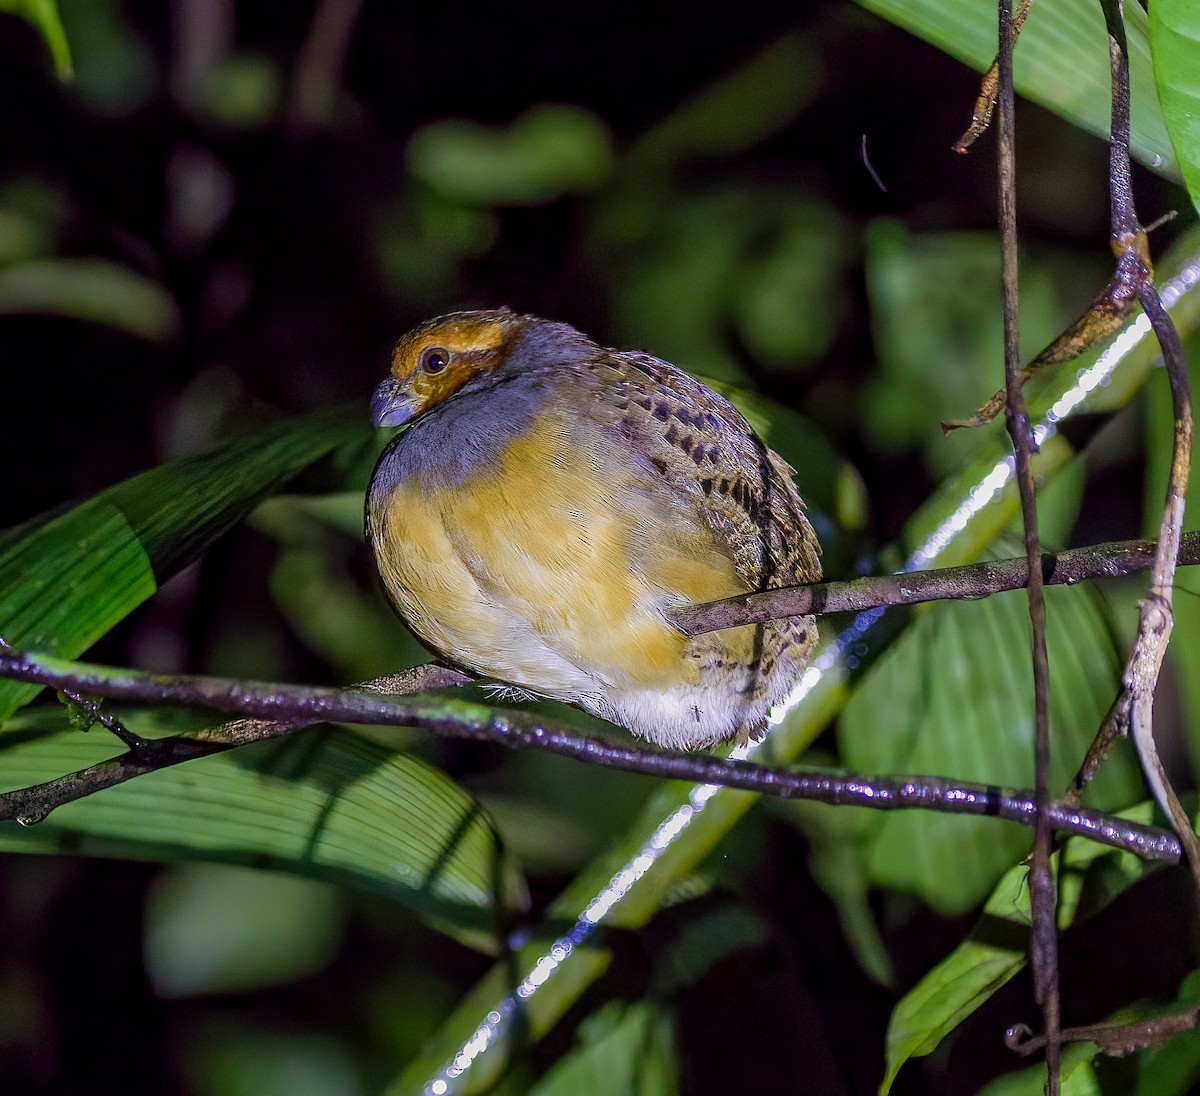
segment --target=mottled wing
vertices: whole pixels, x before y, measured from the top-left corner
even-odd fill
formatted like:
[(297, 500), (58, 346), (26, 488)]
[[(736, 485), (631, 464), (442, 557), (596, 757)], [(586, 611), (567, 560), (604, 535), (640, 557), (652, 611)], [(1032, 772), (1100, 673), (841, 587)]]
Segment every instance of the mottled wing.
[(803, 512), (804, 504), (792, 480), (792, 469), (756, 436), (746, 420), (728, 400), (682, 371), (648, 354), (615, 352), (584, 367), (601, 383), (593, 386), (594, 398), (602, 405), (600, 414), (646, 462), (649, 470), (668, 479), (676, 489), (691, 494), (715, 533), (730, 548), (740, 575), (750, 589), (764, 589), (815, 581), (821, 577), (818, 542)]

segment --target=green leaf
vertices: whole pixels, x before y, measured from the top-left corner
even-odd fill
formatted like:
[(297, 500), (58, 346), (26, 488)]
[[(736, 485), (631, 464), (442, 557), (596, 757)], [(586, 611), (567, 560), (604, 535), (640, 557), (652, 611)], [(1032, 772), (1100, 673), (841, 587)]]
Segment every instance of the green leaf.
[[(1021, 970), (1027, 962), (1028, 930), (1031, 923), (1027, 882), (1028, 868), (1022, 864), (1009, 869), (986, 902), (980, 921), (963, 943), (929, 972), (895, 1007), (889, 1025), (886, 1044), (886, 1074), (879, 1093), (885, 1096), (901, 1066), (910, 1058), (930, 1054), (944, 1037)], [(1071, 839), (1063, 852), (1052, 856), (1052, 866), (1059, 883), (1058, 921), (1061, 928), (1072, 924), (1078, 911), (1086, 873), (1098, 860), (1113, 861), (1117, 870), (1109, 876), (1109, 900), (1152, 868), (1132, 856), (1083, 839)], [(1153, 803), (1145, 802), (1125, 812), (1121, 816), (1145, 824), (1153, 820)]]
[[(122, 512), (101, 497), (84, 503), (19, 537), (0, 541), (0, 635), (12, 646), (71, 656), (89, 647), (137, 605), (149, 598), (157, 590), (152, 563)], [(0, 684), (0, 721), (38, 694), (40, 687), (3, 680)]]
[[(1076, 1043), (1063, 1049), (1060, 1073), (1060, 1096), (1103, 1096), (1103, 1092), (1092, 1063), (1098, 1052), (1093, 1043)], [(999, 1077), (980, 1090), (977, 1096), (1043, 1096), (1046, 1084), (1046, 1067), (1043, 1061), (1022, 1070)]]
[[(370, 438), (364, 423), (343, 413), (324, 413), (278, 423), (206, 455), (175, 460), (105, 490), (63, 514), (38, 518), (0, 536), (0, 636), (11, 645), (66, 657), (77, 656), (156, 591), (157, 585), (185, 566), (244, 517), (265, 496), (335, 449)], [(38, 686), (0, 681), (0, 721), (6, 718), (39, 692)]]
[(181, 324), (179, 313), (171, 297), (163, 287), (124, 266), (104, 260), (92, 259), (48, 258), (23, 263), (0, 271), (0, 315), (29, 313), (54, 315), (107, 325), (154, 342), (167, 342), (176, 336)]
[(1165, 123), (1182, 175), (1194, 205), (1200, 211), (1200, 50), (1200, 9), (1193, 0), (1152, 0), (1149, 15), (1154, 74)]
[(465, 204), (483, 206), (543, 203), (574, 191), (593, 188), (604, 182), (614, 166), (611, 137), (603, 121), (590, 112), (574, 106), (542, 104), (534, 107), (507, 127), (495, 128), (464, 120), (441, 121), (417, 131), (408, 145), (408, 163), (413, 175), (442, 195)]
[(0, 12), (7, 12), (26, 19), (40, 32), (51, 54), (57, 75), (64, 80), (72, 77), (72, 61), (70, 47), (61, 19), (56, 0), (0, 0)]
[[(1016, 592), (969, 603), (945, 602), (919, 613), (917, 620), (868, 672), (844, 710), (839, 734), (844, 764), (859, 772), (954, 774), (956, 778), (1017, 787), (1032, 787), (1032, 679), (1025, 594)], [(876, 835), (871, 854), (871, 880), (877, 885), (913, 893), (942, 913), (957, 914), (971, 909), (989, 893), (997, 878), (1029, 849), (1029, 830), (996, 820), (917, 812), (870, 815)], [(1093, 589), (1047, 589), (1048, 645), (1051, 670), (1050, 724), (1054, 746), (1050, 786), (1065, 786), (1117, 690), (1121, 666), (1098, 595)], [(1130, 754), (1114, 755), (1093, 789), (1094, 802), (1124, 806), (1138, 795), (1140, 786)]]
[[(176, 861), (194, 860), (272, 868), (380, 893), (410, 908), (435, 926), (483, 950), (494, 951), (508, 911), (524, 906), (524, 883), (478, 805), (448, 777), (420, 760), (346, 732), (312, 729), (151, 773), (60, 807), (38, 825), (0, 824), (0, 850)], [(123, 747), (109, 736), (47, 730), (65, 724), (59, 710), (38, 708), (15, 718), (0, 743), (0, 791), (30, 786), (117, 756)], [(131, 729), (148, 734), (134, 713)]]
[(333, 959), (342, 936), (343, 912), (339, 894), (335, 887), (292, 876), (227, 865), (181, 864), (157, 876), (147, 896), (144, 947), (146, 971), (159, 997), (245, 992), (294, 981), (319, 971)]
[[(1017, 92), (1106, 141), (1110, 122), (1110, 79), (1107, 31), (1100, 5), (1093, 0), (1057, 0), (1053, 3), (1034, 3), (1014, 54), (1014, 79)], [(996, 5), (969, 0), (858, 0), (862, 5), (983, 73), (991, 63), (998, 47)], [(1171, 179), (1180, 177), (1156, 93), (1149, 46), (1146, 14), (1136, 2), (1124, 5), (1129, 44), (1131, 89), (1131, 151), (1141, 162)], [(964, 101), (962, 130), (966, 128), (973, 103)], [(961, 134), (948, 135), (947, 146)], [(1183, 7), (1189, 0), (1177, 0)]]
[(579, 1046), (554, 1065), (531, 1091), (529, 1096), (609, 1096), (615, 1092), (630, 1096), (671, 1096), (678, 1091), (672, 1018), (661, 1006), (649, 1000), (632, 1003), (610, 1002), (580, 1024)]

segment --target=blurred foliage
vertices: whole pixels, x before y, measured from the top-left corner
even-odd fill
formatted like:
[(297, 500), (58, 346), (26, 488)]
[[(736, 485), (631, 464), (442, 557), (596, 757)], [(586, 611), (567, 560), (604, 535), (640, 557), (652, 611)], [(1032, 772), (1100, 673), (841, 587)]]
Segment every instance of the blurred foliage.
[(336, 955), (344, 921), (339, 892), (334, 888), (285, 875), (233, 867), (197, 864), (175, 867), (157, 878), (147, 897), (145, 932), (145, 958), (147, 973), (157, 993), (165, 997), (246, 992), (303, 978), (323, 969)]
[[(10, 472), (0, 514), (0, 634), (9, 642), (156, 668), (349, 683), (426, 657), (381, 599), (361, 545), (361, 496), (377, 449), (361, 415), (315, 410), (365, 401), (396, 335), (431, 312), (502, 304), (571, 321), (609, 345), (642, 347), (712, 379), (796, 468), (831, 578), (896, 566), (895, 540), (925, 498), (957, 489), (950, 473), (994, 452), (990, 435), (941, 436), (937, 420), (966, 413), (999, 384), (1000, 328), (989, 138), (968, 158), (947, 151), (968, 118), (978, 79), (944, 55), (840, 0), (793, 8), (755, 0), (738, 15), (671, 2), (627, 16), (608, 7), (381, 5), (9, 0), (0, 13), (0, 321)], [(0, 1075), (14, 1092), (128, 1092), (353, 1094), (383, 1092), (476, 985), (512, 987), (505, 932), (521, 917), (555, 936), (572, 897), (687, 794), (631, 775), (376, 728), (314, 732), (170, 769), (64, 808), (37, 826), (0, 828), (0, 847), (61, 857), (0, 860)], [(545, 1041), (519, 1045), (495, 1092), (811, 1091), (925, 1093), (1034, 1092), (1041, 1075), (1013, 1072), (994, 1030), (1033, 1011), (1024, 980), (1024, 833), (994, 820), (859, 812), (743, 799), (707, 811), (689, 847), (603, 942), (565, 993), (583, 994)], [(874, 665), (844, 685), (849, 705), (806, 762), (1026, 784), (1029, 674), (1022, 600), (1016, 595), (917, 611)], [(1067, 1005), (1086, 1021), (1143, 997), (1151, 1008), (1184, 999), (1195, 957), (1170, 894), (1130, 858), (1072, 839), (1060, 854), (1068, 962)], [(1039, 110), (1021, 112), (1024, 350), (1039, 350), (1107, 278), (1104, 144)], [(1168, 395), (1158, 375), (1138, 407), (1111, 420), (1080, 461), (1060, 437), (1043, 456), (1054, 477), (1039, 500), (1046, 541), (1066, 544), (1136, 535), (1158, 504), (1171, 432)], [(1104, 599), (1090, 590), (1053, 591), (1050, 603), (1056, 784), (1061, 784), (1112, 694), (1137, 586)], [(1196, 65), (1157, 46), (1180, 4), (1152, 11), (1161, 112), (1153, 95), (1145, 13), (1130, 5), (1136, 154), (1160, 173), (1136, 178), (1144, 221), (1179, 206), (1198, 157), (1186, 109)], [(1096, 134), (1107, 128), (1107, 56), (1095, 3), (1035, 5), (1016, 60), (1022, 92)], [(10, 788), (116, 754), (106, 731), (67, 729), (70, 712), (47, 702), (10, 718), (0, 736), (0, 776)], [(1189, 784), (1200, 769), (1196, 599), (1183, 594), (1158, 718), (1169, 760)], [(871, 0), (868, 6), (979, 69), (994, 49), (994, 13), (960, 0)], [(1197, 1074), (1195, 1038), (1138, 1055), (1138, 1092), (1184, 1092)], [(1140, 797), (1125, 754), (1105, 770), (1095, 801), (1119, 808)], [(1068, 1052), (1065, 1091), (1111, 1087), (1085, 1047)], [(6, 684), (0, 694), (8, 715), (34, 692)], [(338, 10), (352, 19), (343, 51), (331, 26)], [(165, 868), (94, 862), (95, 856), (166, 862)], [(1107, 932), (1103, 963), (1086, 934), (1099, 923)], [(586, 729), (596, 723), (557, 705), (544, 708)], [(498, 978), (474, 949), (502, 951)]]
[(27, 19), (41, 34), (52, 57), (58, 76), (68, 79), (72, 74), (71, 51), (58, 9), (56, 0), (0, 0), (0, 12), (7, 12)]

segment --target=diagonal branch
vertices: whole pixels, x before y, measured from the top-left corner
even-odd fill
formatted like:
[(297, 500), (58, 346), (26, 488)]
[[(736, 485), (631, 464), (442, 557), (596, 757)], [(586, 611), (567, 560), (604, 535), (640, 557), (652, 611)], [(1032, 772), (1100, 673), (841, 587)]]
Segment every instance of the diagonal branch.
[[(247, 716), (199, 731), (146, 741), (139, 749), (38, 786), (0, 794), (0, 819), (39, 819), (58, 806), (157, 769), (327, 721), (420, 728), (442, 736), (488, 741), (513, 748), (535, 748), (590, 763), (670, 779), (725, 786), (763, 794), (884, 810), (915, 809), (990, 816), (1031, 826), (1036, 812), (1029, 793), (926, 776), (874, 778), (820, 770), (788, 770), (708, 755), (672, 753), (623, 745), (584, 735), (561, 723), (520, 712), (503, 712), (460, 701), (451, 707), (419, 695), (396, 694), (463, 683), (466, 675), (440, 666), (427, 666), (348, 689), (257, 683), (211, 677), (167, 676), (76, 663), (9, 650), (0, 650), (0, 676), (117, 700), (184, 704)], [(1048, 812), (1054, 829), (1088, 838), (1150, 860), (1175, 861), (1181, 852), (1173, 834), (1098, 811), (1052, 803)]]
[[(688, 636), (787, 617), (863, 611), (886, 606), (914, 605), (936, 600), (978, 598), (1026, 587), (1029, 570), (1025, 557), (946, 568), (780, 588), (677, 609), (671, 613), (672, 622)], [(1073, 585), (1081, 581), (1125, 576), (1151, 568), (1156, 557), (1157, 541), (1131, 540), (1099, 544), (1057, 553), (1041, 553), (1039, 567), (1045, 585)], [(1200, 532), (1183, 533), (1177, 552), (1179, 565), (1200, 565)]]

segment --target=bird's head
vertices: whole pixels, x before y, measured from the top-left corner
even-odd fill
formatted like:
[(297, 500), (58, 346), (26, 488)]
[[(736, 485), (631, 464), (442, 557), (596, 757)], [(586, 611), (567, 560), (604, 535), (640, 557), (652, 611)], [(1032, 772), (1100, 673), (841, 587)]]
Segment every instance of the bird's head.
[(477, 386), (508, 361), (514, 348), (530, 325), (541, 322), (503, 308), (492, 311), (472, 311), (452, 313), (426, 322), (401, 338), (393, 350), (389, 374), (377, 388), (371, 401), (371, 417), (376, 427), (390, 427), (402, 425), (437, 407), (467, 385)]

